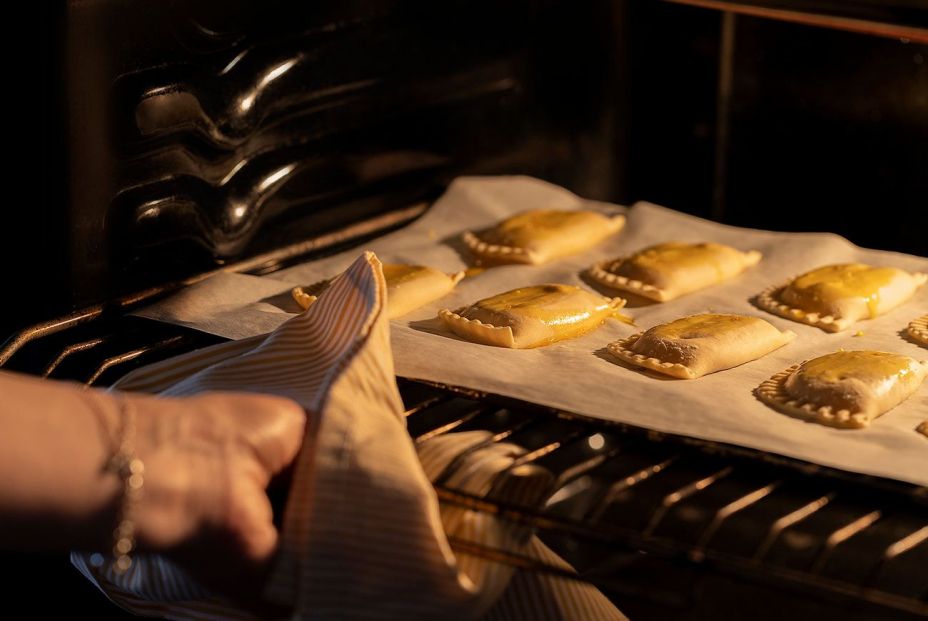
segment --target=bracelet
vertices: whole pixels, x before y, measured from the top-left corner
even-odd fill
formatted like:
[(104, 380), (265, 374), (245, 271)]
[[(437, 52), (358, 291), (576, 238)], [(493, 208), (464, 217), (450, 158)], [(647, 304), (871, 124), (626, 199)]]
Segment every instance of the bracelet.
[(121, 421), (117, 437), (117, 447), (105, 466), (105, 471), (117, 474), (123, 483), (123, 492), (122, 501), (118, 516), (118, 524), (114, 532), (113, 554), (115, 571), (119, 574), (125, 573), (132, 564), (131, 554), (136, 547), (136, 538), (135, 509), (141, 496), (144, 483), (144, 463), (135, 455), (134, 444), (136, 430), (134, 405), (122, 398), (118, 398)]

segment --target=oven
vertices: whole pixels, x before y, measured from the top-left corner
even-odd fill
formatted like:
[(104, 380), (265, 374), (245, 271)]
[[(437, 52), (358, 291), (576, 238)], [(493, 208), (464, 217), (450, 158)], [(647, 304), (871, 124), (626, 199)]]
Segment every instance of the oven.
[[(582, 196), (628, 204), (642, 198), (720, 222), (778, 230), (830, 230), (864, 246), (928, 255), (928, 7), (918, 0), (591, 1), (314, 2), (102, 0), (45, 5), (43, 195), (22, 231), (5, 239), (16, 273), (1, 328), (0, 368), (105, 387), (133, 368), (219, 341), (217, 337), (128, 315), (133, 310), (222, 271), (261, 275), (353, 246), (412, 221), (459, 175), (522, 173), (559, 183)], [(928, 614), (928, 489), (844, 472), (761, 452), (600, 421), (491, 394), (399, 378), (410, 433), (417, 442), (450, 431), (484, 429), (529, 451), (518, 463), (537, 463), (556, 473), (558, 491), (540, 508), (472, 496), (439, 483), (439, 499), (529, 526), (633, 619), (785, 618), (909, 619)], [(39, 605), (91, 611), (96, 618), (126, 617), (87, 586), (64, 558), (6, 557), (13, 592), (23, 592), (40, 571), (62, 594)], [(543, 573), (559, 569), (466, 541), (451, 541), (456, 548)]]

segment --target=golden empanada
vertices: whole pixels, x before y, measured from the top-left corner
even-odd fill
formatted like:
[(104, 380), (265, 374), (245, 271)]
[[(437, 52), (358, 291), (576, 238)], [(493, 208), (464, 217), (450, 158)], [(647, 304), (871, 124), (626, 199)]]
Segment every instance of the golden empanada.
[(928, 420), (924, 420), (916, 429), (916, 431), (928, 437)]
[(907, 334), (914, 340), (928, 347), (928, 315), (924, 315), (912, 321), (907, 328)]
[(590, 268), (589, 273), (594, 280), (606, 286), (631, 292), (659, 302), (664, 302), (685, 294), (710, 286), (735, 276), (761, 260), (761, 253), (756, 251), (742, 252), (734, 248), (716, 243), (696, 243), (668, 242), (649, 247), (629, 256), (599, 263)]
[(842, 428), (860, 428), (868, 426), (871, 421), (904, 401), (916, 391), (928, 373), (928, 362), (920, 362), (908, 356), (876, 351), (839, 351), (792, 366), (762, 383), (755, 391), (758, 398), (777, 410), (809, 421)]
[(601, 325), (609, 317), (623, 318), (617, 312), (626, 302), (621, 298), (605, 298), (571, 285), (548, 284), (521, 288), (496, 295), (454, 312), (446, 309), (439, 312), (439, 317), (456, 334), (468, 340), (488, 345), (513, 348), (534, 348), (581, 335)]
[(581, 252), (594, 246), (620, 230), (624, 225), (625, 217), (621, 215), (608, 216), (595, 211), (585, 210), (570, 211), (539, 209), (524, 212), (511, 217), (491, 228), (478, 232), (466, 232), (463, 236), (464, 242), (473, 253), (480, 258), (513, 263), (541, 264), (557, 258)]
[[(427, 266), (384, 263), (382, 268), (387, 287), (388, 317), (394, 319), (413, 311), (449, 293), (464, 276), (463, 272), (448, 274)], [(308, 288), (296, 287), (291, 292), (294, 299), (303, 309), (307, 309), (318, 297), (310, 292), (318, 294), (328, 286), (328, 280)]]
[(863, 264), (851, 263), (824, 266), (803, 274), (784, 285), (773, 286), (760, 294), (757, 299), (757, 305), (767, 311), (792, 320), (814, 326), (830, 332), (842, 331), (861, 319), (870, 319), (887, 312), (909, 299), (928, 278), (925, 274), (916, 273), (912, 274), (900, 269), (888, 267), (874, 267)]
[(612, 354), (628, 363), (681, 379), (692, 379), (743, 364), (761, 357), (781, 347), (794, 339), (796, 335), (790, 331), (781, 332), (774, 326), (760, 318), (733, 314), (697, 314), (653, 327), (646, 331), (609, 344), (607, 348)]

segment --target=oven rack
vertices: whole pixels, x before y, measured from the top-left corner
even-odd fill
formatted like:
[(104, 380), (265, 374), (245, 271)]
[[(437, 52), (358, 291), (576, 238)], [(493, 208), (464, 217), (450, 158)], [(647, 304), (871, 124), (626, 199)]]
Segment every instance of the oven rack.
[[(550, 470), (555, 476), (554, 492), (543, 506), (530, 507), (472, 496), (438, 481), (435, 487), (440, 500), (535, 528), (542, 539), (577, 570), (576, 574), (470, 541), (451, 541), (460, 553), (475, 554), (522, 568), (588, 581), (614, 596), (623, 608), (629, 596), (684, 611), (711, 576), (724, 575), (740, 584), (752, 583), (779, 590), (784, 596), (832, 600), (863, 618), (908, 618), (928, 616), (928, 488), (849, 473), (745, 448), (649, 431), (626, 424), (601, 421), (516, 400), (457, 387), (400, 379), (409, 432), (416, 443), (443, 433), (480, 429), (492, 431), (489, 442), (512, 441), (528, 451), (516, 464), (532, 463)], [(0, 368), (106, 387), (134, 368), (222, 341), (217, 337), (132, 316), (131, 310), (209, 275), (204, 275), (124, 297), (27, 328), (12, 336), (0, 350)], [(225, 271), (262, 274), (327, 253), (406, 223), (424, 211), (425, 205), (417, 205), (226, 267)]]
[[(655, 562), (713, 571), (809, 595), (856, 602), (881, 613), (928, 615), (928, 489), (849, 473), (748, 449), (654, 432), (624, 424), (605, 422), (496, 395), (421, 381), (398, 379), (410, 434), (416, 443), (443, 433), (481, 429), (493, 433), (488, 442), (513, 442), (528, 451), (515, 465), (536, 464), (555, 474), (554, 492), (541, 508), (472, 496), (438, 481), (435, 488), (441, 501), (535, 528), (544, 541), (576, 568), (578, 574), (469, 541), (451, 540), (455, 549), (530, 570), (585, 580), (616, 596), (644, 597), (667, 606), (685, 606), (692, 585), (676, 590), (630, 578)], [(4, 359), (4, 368), (105, 387), (133, 368), (222, 341), (217, 337), (132, 316), (102, 314), (95, 319), (31, 339)]]

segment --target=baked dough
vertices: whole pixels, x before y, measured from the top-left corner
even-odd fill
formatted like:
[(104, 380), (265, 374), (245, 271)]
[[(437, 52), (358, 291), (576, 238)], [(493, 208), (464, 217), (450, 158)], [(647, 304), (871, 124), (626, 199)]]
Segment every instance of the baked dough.
[(871, 421), (901, 403), (916, 391), (928, 373), (928, 362), (920, 362), (908, 356), (876, 351), (839, 351), (795, 365), (775, 375), (757, 388), (754, 392), (761, 401), (780, 411), (809, 421), (842, 428), (862, 428), (868, 426)]
[(711, 373), (734, 367), (759, 358), (783, 346), (795, 338), (795, 333), (788, 331), (782, 332), (765, 320), (755, 317), (732, 314), (697, 314), (653, 327), (646, 331), (609, 344), (607, 348), (612, 354), (628, 363), (680, 379), (695, 379)]
[(481, 300), (470, 306), (454, 312), (446, 309), (439, 312), (439, 317), (455, 334), (477, 343), (508, 348), (534, 348), (575, 337), (597, 328), (609, 317), (623, 318), (616, 312), (626, 304), (622, 298), (606, 298), (586, 291), (576, 286), (557, 284), (547, 284), (516, 289)]
[(295, 287), (291, 290), (291, 294), (294, 300), (304, 310), (308, 309), (318, 298), (318, 294), (327, 289), (331, 281), (325, 280), (306, 287)]
[(864, 264), (853, 263), (823, 266), (795, 278), (787, 284), (770, 287), (757, 297), (758, 306), (774, 314), (799, 322), (818, 327), (828, 332), (838, 332), (846, 329), (861, 319), (871, 319), (900, 305), (912, 296), (918, 288), (928, 280), (928, 275), (917, 273), (912, 274), (900, 269), (888, 267), (874, 267)]
[[(464, 272), (448, 274), (427, 266), (384, 263), (382, 268), (387, 287), (388, 315), (390, 319), (398, 318), (431, 302), (449, 293), (464, 276)], [(295, 287), (291, 292), (295, 301), (305, 310), (317, 299), (317, 295), (328, 286), (329, 281), (324, 281), (307, 288)]]
[(463, 240), (470, 250), (480, 258), (509, 263), (541, 264), (565, 256), (581, 252), (592, 247), (621, 230), (625, 222), (624, 215), (608, 216), (591, 210), (578, 210), (568, 211), (539, 209), (522, 212), (503, 221), (494, 227), (477, 233), (469, 232), (464, 233)]
[(756, 251), (742, 252), (734, 248), (716, 243), (688, 243), (673, 241), (649, 247), (629, 256), (599, 263), (590, 268), (589, 273), (594, 280), (608, 287), (632, 292), (656, 301), (664, 302), (733, 277), (759, 262), (762, 255)]
[(924, 420), (916, 429), (916, 431), (928, 437), (928, 420)]
[(907, 330), (908, 335), (914, 340), (928, 347), (928, 315), (924, 315), (914, 320), (908, 325)]

